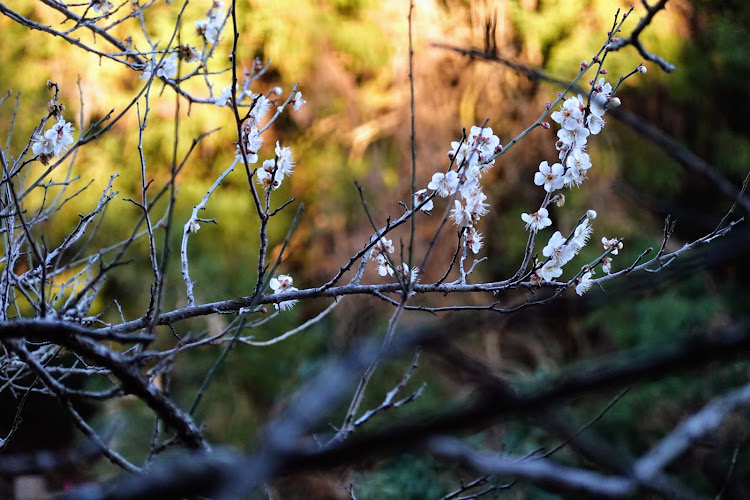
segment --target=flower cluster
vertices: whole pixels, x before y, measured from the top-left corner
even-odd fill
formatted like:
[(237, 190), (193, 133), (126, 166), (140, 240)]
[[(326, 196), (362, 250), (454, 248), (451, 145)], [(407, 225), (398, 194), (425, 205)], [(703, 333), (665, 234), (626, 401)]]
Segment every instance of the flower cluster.
[(220, 17), (220, 12), (224, 7), (224, 2), (220, 1), (214, 1), (211, 8), (207, 12), (207, 17), (195, 22), (196, 31), (207, 43), (214, 44), (218, 43), (220, 34), (225, 20)]
[(596, 218), (596, 212), (589, 210), (583, 220), (575, 229), (572, 235), (568, 238), (563, 237), (559, 231), (556, 231), (549, 240), (547, 245), (543, 248), (542, 253), (547, 259), (540, 268), (535, 271), (536, 279), (539, 280), (550, 281), (562, 275), (562, 267), (572, 259), (587, 243), (592, 231), (590, 220)]
[(266, 189), (270, 188), (274, 190), (281, 186), (284, 177), (292, 174), (295, 164), (293, 156), (289, 147), (281, 147), (277, 140), (275, 151), (276, 155), (274, 159), (268, 159), (263, 162), (262, 167), (257, 170), (256, 175), (259, 181)]
[(393, 253), (395, 249), (391, 240), (381, 237), (379, 241), (373, 247), (369, 255), (370, 257), (374, 257), (378, 265), (377, 270), (380, 276), (384, 276), (388, 275), (393, 276), (394, 270), (390, 264), (386, 255)]
[(32, 140), (32, 152), (39, 157), (40, 161), (46, 164), (47, 161), (54, 156), (59, 156), (65, 152), (74, 142), (72, 132), (74, 128), (71, 123), (60, 118), (55, 124), (42, 135), (36, 134)]
[[(494, 165), (494, 158), (502, 149), (499, 139), (489, 127), (472, 126), (469, 134), (465, 141), (453, 141), (448, 156), (457, 168), (446, 173), (439, 172), (434, 174), (427, 187), (434, 192), (431, 196), (449, 197), (459, 194), (461, 199), (454, 199), (454, 205), (450, 215), (455, 224), (464, 230), (464, 242), (474, 253), (478, 253), (482, 246), (482, 235), (476, 231), (475, 226), (481, 217), (488, 213), (487, 196), (483, 193), (480, 182), (482, 174)], [(415, 204), (420, 204), (427, 201), (420, 209), (428, 211), (433, 208), (432, 200), (428, 197), (426, 189), (414, 192)]]
[[(274, 295), (289, 292), (299, 291), (293, 284), (293, 278), (288, 275), (279, 275), (278, 278), (272, 278), (269, 283), (269, 285), (273, 291)], [(290, 310), (298, 301), (296, 300), (286, 300), (288, 301), (283, 301), (273, 304), (275, 308), (280, 311)]]
[[(172, 53), (161, 61), (162, 62), (156, 66), (156, 76), (163, 78), (173, 78), (177, 73), (177, 61), (178, 57), (176, 53)], [(152, 66), (148, 65), (140, 76), (140, 80), (149, 80), (152, 76)]]

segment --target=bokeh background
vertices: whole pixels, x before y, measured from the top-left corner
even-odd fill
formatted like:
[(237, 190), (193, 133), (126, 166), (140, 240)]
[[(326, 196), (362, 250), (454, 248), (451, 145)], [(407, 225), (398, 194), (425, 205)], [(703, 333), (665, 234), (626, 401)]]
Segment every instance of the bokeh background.
[[(293, 149), (298, 166), (273, 199), (296, 198), (307, 207), (279, 272), (292, 274), (299, 289), (326, 282), (368, 239), (371, 230), (353, 181), (362, 183), (368, 204), (378, 223), (403, 212), (398, 201), (409, 202), (410, 129), (406, 2), (387, 0), (294, 0), (283, 2), (238, 0), (240, 32), (238, 58), (247, 67), (255, 57), (271, 60), (269, 72), (253, 85), (256, 92), (299, 83), (307, 103), (299, 112), (285, 113), (267, 134), (261, 158), (269, 157), (276, 139)], [(461, 129), (487, 122), (504, 144), (533, 122), (561, 88), (528, 77), (498, 63), (468, 58), (435, 43), (495, 50), (498, 56), (570, 80), (604, 42), (616, 9), (630, 4), (608, 0), (416, 1), (414, 11), (417, 183), (424, 188), (433, 173), (446, 169), (450, 141), (460, 139)], [(657, 275), (634, 275), (578, 298), (572, 291), (553, 303), (509, 316), (469, 313), (458, 346), (512, 381), (540, 380), (575, 363), (634, 346), (663, 345), (688, 335), (748, 324), (748, 232), (743, 224), (731, 236), (676, 262)], [(646, 62), (648, 73), (628, 79), (621, 88), (622, 107), (673, 137), (739, 187), (750, 166), (750, 138), (746, 121), (750, 105), (750, 5), (738, 0), (673, 0), (641, 37), (646, 47), (678, 66), (671, 75)], [(712, 230), (733, 203), (708, 181), (676, 162), (651, 141), (611, 116), (603, 132), (589, 141), (593, 167), (583, 187), (565, 191), (567, 204), (551, 213), (556, 225), (565, 233), (588, 208), (598, 211), (593, 242), (605, 237), (625, 237), (625, 249), (615, 260), (615, 270), (626, 266), (646, 248), (660, 245), (666, 215), (677, 219), (671, 250)], [(329, 358), (366, 337), (382, 334), (391, 309), (378, 299), (351, 297), (320, 324), (286, 342), (264, 348), (237, 346), (215, 379), (196, 417), (211, 440), (250, 450), (261, 428)], [(143, 84), (135, 73), (0, 17), (0, 93), (21, 92), (10, 151), (19, 151), (46, 110), (48, 78), (60, 84), (67, 119), (79, 130), (128, 103)], [(191, 270), (199, 303), (248, 295), (254, 286), (258, 228), (244, 173), (237, 169), (213, 196), (204, 215), (219, 222), (205, 225), (190, 241)], [(531, 181), (540, 161), (556, 159), (554, 129), (536, 130), (500, 159), (483, 181), (491, 210), (479, 226), (487, 241), (475, 279), (496, 280), (511, 276), (520, 261), (527, 237), (519, 214), (538, 208), (543, 193)], [(634, 457), (716, 394), (747, 381), (750, 364), (741, 361), (634, 387), (591, 429)], [(73, 167), (82, 185), (94, 182), (42, 230), (48, 243), (61, 241), (83, 212), (91, 209), (114, 172), (119, 193), (88, 245), (100, 249), (128, 235), (139, 213), (125, 198), (140, 196), (137, 120), (132, 112), (102, 138), (80, 150)], [(375, 460), (327, 473), (313, 474), (272, 485), (280, 498), (349, 498), (343, 486), (354, 483), (358, 498), (438, 498), (474, 475), (417, 453), (390, 460)], [(180, 104), (179, 152), (184, 153), (193, 137), (213, 128), (221, 129), (202, 141), (180, 177), (175, 221), (180, 228), (213, 181), (232, 161), (236, 136), (229, 108)], [(747, 413), (738, 413), (715, 435), (677, 462), (685, 481), (707, 492), (717, 491), (737, 447), (736, 475), (741, 478), (749, 469)], [(132, 264), (111, 273), (97, 305), (108, 321), (117, 321), (116, 299), (128, 320), (142, 315), (148, 302), (151, 273), (145, 240), (131, 249)], [(117, 422), (115, 446), (136, 461), (148, 448), (153, 417), (138, 401), (121, 400), (89, 409), (99, 428)], [(149, 174), (160, 185), (168, 181), (174, 141), (175, 94), (168, 89), (154, 93), (145, 144)], [(409, 388), (428, 383), (423, 396), (407, 408), (382, 416), (375, 426), (406, 413), (428, 412), (471, 395), (472, 386), (426, 356)], [(473, 443), (521, 455), (557, 441), (523, 421), (509, 420), (471, 437)], [(217, 346), (179, 359), (171, 387), (179, 402), (188, 404), (219, 352)], [(32, 405), (24, 417), (29, 427), (10, 451), (69, 446), (76, 438), (61, 426), (48, 426)], [(322, 311), (330, 302), (316, 299), (300, 305), (254, 332), (258, 339), (272, 338)], [(148, 18), (152, 39), (168, 40), (179, 5), (154, 4)], [(405, 362), (387, 364), (368, 390), (366, 405), (376, 405), (403, 374)], [(614, 81), (643, 61), (631, 46), (607, 58), (608, 79)], [(440, 277), (456, 245), (452, 228), (442, 235), (425, 279)], [(192, 22), (203, 17), (210, 1), (195, 0), (186, 10), (181, 42), (199, 46)], [(569, 411), (582, 422), (596, 414), (619, 391), (574, 402)], [(19, 1), (13, 7), (31, 19), (57, 26), (63, 19), (40, 3)], [(186, 301), (177, 259), (172, 264), (164, 306), (175, 309)], [(418, 218), (417, 249), (424, 251), (445, 206), (438, 200), (435, 215)], [(228, 319), (213, 317), (178, 324), (181, 334), (221, 331)], [(272, 258), (277, 254), (295, 210), (289, 209), (275, 220), (270, 232)], [(558, 498), (536, 487), (520, 484), (502, 494), (512, 498)], [(0, 108), (0, 137), (6, 137), (13, 113), (13, 97)], [(488, 303), (489, 297), (430, 298), (422, 303)], [(429, 322), (439, 329), (444, 318), (409, 314), (403, 328)], [(222, 67), (230, 50), (228, 31), (211, 64)], [(116, 472), (104, 464), (82, 474), (85, 479), (109, 477)], [(600, 253), (596, 243), (575, 261), (583, 264)], [(121, 36), (140, 36), (131, 24), (114, 29)], [(229, 73), (214, 76), (218, 91), (231, 82)], [(337, 424), (345, 408), (332, 409), (330, 422)], [(561, 450), (559, 460), (576, 465), (576, 458)], [(625, 34), (643, 14), (638, 4)], [(381, 282), (374, 270), (367, 270), (366, 281)], [(175, 342), (165, 330), (161, 347)], [(170, 244), (176, 258), (179, 239)]]

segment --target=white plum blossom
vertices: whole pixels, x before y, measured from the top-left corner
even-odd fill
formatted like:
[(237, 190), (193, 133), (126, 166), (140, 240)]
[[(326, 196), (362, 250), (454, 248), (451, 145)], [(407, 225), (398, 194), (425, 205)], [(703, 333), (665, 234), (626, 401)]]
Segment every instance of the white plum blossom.
[(576, 253), (585, 246), (593, 230), (592, 226), (589, 223), (590, 218), (585, 218), (582, 223), (578, 225), (575, 229), (574, 234), (569, 244), (576, 248)]
[(75, 142), (72, 134), (74, 128), (71, 123), (60, 118), (56, 123), (41, 136), (37, 134), (32, 141), (32, 151), (36, 156), (43, 155), (48, 157), (61, 155)]
[(607, 239), (607, 238), (603, 236), (601, 241), (603, 245), (604, 251), (608, 250), (612, 248), (610, 255), (618, 255), (619, 251), (623, 248), (623, 243), (616, 238), (611, 239)]
[(537, 274), (545, 281), (552, 281), (556, 278), (562, 275), (562, 269), (560, 264), (553, 260), (550, 260), (543, 265), (538, 271), (537, 269)]
[(589, 130), (592, 135), (597, 135), (602, 129), (606, 123), (604, 119), (600, 116), (596, 115), (592, 113), (587, 117), (587, 125)]
[(561, 107), (561, 110), (553, 112), (551, 115), (552, 120), (560, 124), (564, 129), (575, 130), (581, 126), (583, 115), (581, 108), (581, 101), (576, 97), (571, 97), (566, 100)]
[(232, 84), (223, 89), (221, 93), (215, 100), (215, 104), (221, 107), (226, 106), (229, 101), (231, 100), (232, 96)]
[(472, 225), (473, 218), (471, 210), (470, 211), (468, 207), (464, 207), (459, 200), (454, 200), (454, 207), (451, 211), (450, 216), (453, 219), (454, 223), (460, 227), (468, 227)]
[[(172, 53), (159, 64), (156, 69), (156, 76), (163, 78), (171, 78), (175, 76), (177, 72), (177, 54)], [(139, 79), (144, 80), (149, 80), (152, 75), (152, 66), (149, 64), (144, 70)]]
[(368, 257), (371, 256), (375, 257), (377, 264), (378, 264), (377, 269), (379, 275), (384, 276), (388, 275), (393, 276), (394, 270), (388, 262), (386, 255), (394, 252), (395, 249), (391, 240), (381, 237), (379, 241), (373, 247)]
[(405, 263), (401, 263), (403, 264), (398, 265), (396, 270), (403, 278), (408, 284), (413, 284), (419, 282), (419, 268), (415, 266), (410, 269)]
[(480, 232), (479, 234), (474, 227), (469, 227), (466, 231), (465, 235), (465, 239), (467, 246), (471, 249), (474, 254), (477, 254), (481, 249), (483, 245), (482, 241), (483, 237)]
[(437, 192), (438, 195), (442, 197), (446, 197), (454, 194), (458, 186), (459, 181), (458, 174), (454, 171), (450, 171), (445, 174), (441, 173), (437, 173), (433, 174), (431, 182), (428, 184), (428, 188)]
[(612, 86), (601, 77), (594, 87), (594, 89), (589, 106), (590, 112), (594, 115), (600, 117), (604, 115), (608, 104), (610, 103), (610, 98), (612, 90)]
[(558, 265), (563, 266), (573, 258), (576, 253), (576, 249), (566, 242), (566, 238), (558, 231), (556, 231), (549, 240), (547, 245), (543, 249), (542, 254), (546, 257), (548, 257)]
[(612, 261), (611, 257), (604, 257), (601, 262), (602, 271), (607, 274), (610, 274), (611, 270), (611, 265)]
[[(258, 151), (262, 145), (263, 139), (260, 135), (258, 129), (254, 126), (250, 126), (250, 128), (247, 123), (243, 125), (243, 140), (245, 145), (245, 149), (249, 164), (256, 163), (258, 160)], [(238, 144), (235, 156), (237, 160), (244, 163), (244, 162), (239, 145)]]
[(207, 18), (202, 19), (194, 23), (198, 35), (203, 37), (205, 41), (211, 44), (215, 44), (218, 43), (223, 21), (219, 16), (220, 12), (224, 7), (224, 2), (220, 1), (214, 1), (211, 8), (207, 12)]
[(538, 211), (532, 214), (524, 213), (521, 216), (522, 220), (526, 223), (526, 230), (530, 229), (532, 231), (538, 231), (542, 229), (551, 225), (553, 223), (549, 217), (549, 211), (545, 208), (540, 208)]
[(580, 297), (587, 292), (594, 283), (590, 280), (593, 274), (593, 270), (589, 270), (582, 275), (579, 279), (576, 288), (576, 292)]
[[(298, 291), (298, 289), (293, 286), (293, 278), (288, 275), (279, 275), (278, 278), (272, 278), (269, 283), (269, 284), (275, 295), (290, 292)], [(280, 311), (290, 310), (298, 301), (296, 300), (289, 300), (273, 304), (275, 308)]]
[(271, 104), (270, 100), (261, 94), (257, 98), (249, 115), (248, 119), (248, 123), (254, 126), (258, 126), (265, 116), (269, 110)]
[(295, 163), (292, 153), (289, 147), (281, 147), (277, 140), (275, 151), (277, 158), (277, 168), (281, 171), (283, 175), (288, 176), (292, 174), (294, 169)]
[(587, 137), (591, 134), (588, 129), (582, 125), (572, 130), (562, 128), (558, 131), (557, 135), (563, 145), (571, 147), (581, 147), (585, 146), (587, 142)]
[(291, 102), (292, 102), (293, 106), (293, 110), (298, 110), (308, 101), (305, 101), (302, 97), (302, 92), (298, 91), (295, 95)]
[(264, 161), (261, 168), (257, 169), (256, 174), (259, 182), (267, 189), (271, 188), (273, 190), (278, 189), (283, 181), (284, 175), (283, 171), (278, 166), (276, 160), (272, 159), (269, 159)]
[(465, 168), (478, 167), (484, 172), (494, 164), (494, 160), (489, 160), (492, 156), (502, 150), (499, 139), (493, 132), (491, 128), (485, 127), (472, 126), (466, 140), (462, 143), (458, 141), (451, 142), (451, 146), (452, 150), (448, 153), (449, 158), (453, 160), (459, 168), (463, 167)]
[(539, 186), (544, 186), (545, 191), (552, 192), (563, 187), (564, 183), (563, 177), (564, 173), (564, 168), (560, 163), (556, 163), (550, 166), (547, 161), (542, 161), (539, 166), (539, 171), (535, 174), (534, 183)]
[(420, 209), (425, 212), (429, 212), (434, 208), (434, 204), (432, 199), (431, 199), (425, 203), (425, 201), (429, 196), (426, 189), (421, 189), (414, 193), (413, 198), (414, 198), (413, 202), (415, 207), (422, 205)]

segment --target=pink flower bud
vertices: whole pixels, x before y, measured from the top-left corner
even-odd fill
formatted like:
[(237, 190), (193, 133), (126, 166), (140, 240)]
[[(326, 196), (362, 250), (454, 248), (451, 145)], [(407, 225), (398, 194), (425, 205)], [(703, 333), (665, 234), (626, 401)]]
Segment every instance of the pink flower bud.
[(647, 73), (647, 69), (645, 66), (641, 65), (639, 65), (636, 69), (642, 74), (643, 74)]
[(549, 122), (543, 121), (545, 122), (541, 122), (541, 126), (545, 129), (549, 129), (550, 127), (550, 126)]
[(600, 74), (604, 75), (607, 74), (608, 71), (606, 71), (608, 70), (603, 68), (600, 72)]
[(581, 70), (586, 69), (588, 66), (588, 62), (584, 60), (585, 61), (582, 61), (580, 66)]
[(552, 106), (551, 102), (546, 102), (545, 104), (545, 108), (548, 109), (550, 109)]

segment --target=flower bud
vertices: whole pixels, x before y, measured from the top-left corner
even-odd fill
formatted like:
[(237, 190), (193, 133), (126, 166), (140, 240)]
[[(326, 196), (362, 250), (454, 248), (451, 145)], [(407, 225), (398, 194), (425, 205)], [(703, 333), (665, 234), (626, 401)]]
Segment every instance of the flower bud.
[(609, 101), (610, 106), (615, 107), (617, 107), (621, 105), (621, 100), (617, 97), (612, 97)]
[(586, 217), (591, 220), (595, 219), (597, 216), (597, 212), (593, 210), (588, 210), (586, 213)]
[(582, 71), (588, 67), (588, 62), (584, 60), (583, 62), (582, 60), (580, 67)]
[(647, 73), (647, 68), (641, 64), (636, 68), (639, 73), (643, 74)]
[(270, 93), (274, 94), (278, 96), (282, 94), (283, 91), (281, 87), (277, 86), (273, 88), (272, 88), (270, 92)]
[(555, 195), (550, 201), (556, 205), (558, 207), (562, 207), (565, 203), (565, 198), (564, 194), (560, 193), (556, 195)]
[(602, 68), (604, 69), (601, 69), (600, 74), (604, 75), (608, 73), (608, 72), (606, 68)]
[(552, 103), (550, 102), (546, 102), (545, 104), (545, 108), (548, 109), (550, 109), (552, 107)]
[(542, 121), (540, 125), (545, 129), (549, 129), (550, 127), (550, 126), (549, 122), (544, 121), (543, 123)]

